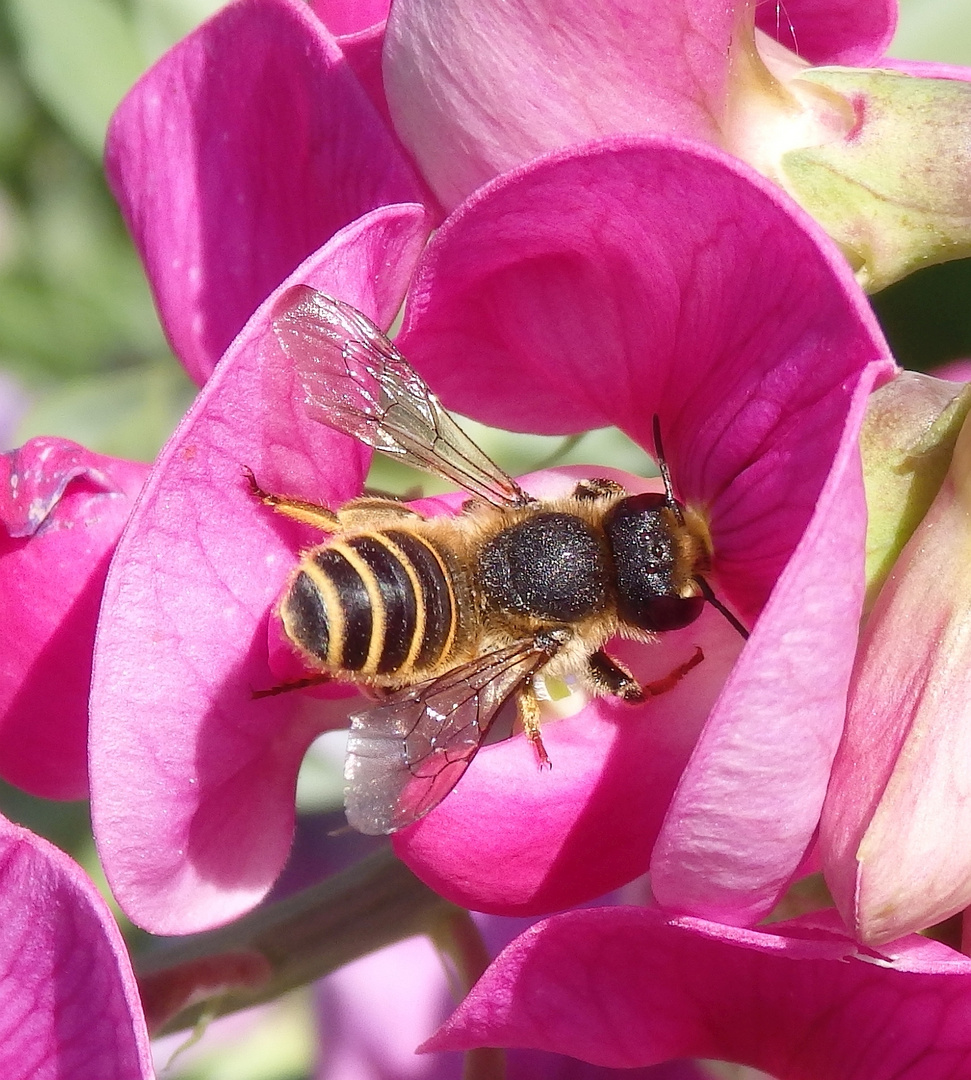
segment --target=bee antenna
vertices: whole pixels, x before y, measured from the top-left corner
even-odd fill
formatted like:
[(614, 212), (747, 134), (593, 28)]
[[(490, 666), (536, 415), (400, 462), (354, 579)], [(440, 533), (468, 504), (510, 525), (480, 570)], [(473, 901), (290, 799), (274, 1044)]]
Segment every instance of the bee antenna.
[(684, 520), (681, 505), (675, 497), (672, 480), (663, 449), (659, 416), (654, 413), (653, 420), (653, 435), (656, 460), (664, 486), (667, 503), (676, 515), (679, 524), (684, 525)]
[(699, 576), (693, 579), (697, 584), (704, 599), (723, 615), (732, 626), (746, 641), (750, 637), (749, 632), (733, 613), (717, 598), (706, 580)]

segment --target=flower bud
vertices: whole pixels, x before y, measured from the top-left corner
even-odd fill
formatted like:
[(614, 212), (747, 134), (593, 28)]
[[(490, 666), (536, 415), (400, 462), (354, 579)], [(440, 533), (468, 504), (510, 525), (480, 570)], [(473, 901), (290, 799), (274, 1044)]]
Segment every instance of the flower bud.
[(861, 941), (875, 946), (940, 921), (971, 904), (971, 805), (968, 763), (971, 758), (971, 421), (963, 421), (947, 472), (928, 510), (897, 558), (866, 622), (850, 688), (846, 728), (834, 767), (819, 832), (825, 872), (838, 907)]
[(786, 152), (781, 159), (779, 181), (844, 249), (863, 287), (872, 293), (925, 266), (969, 255), (971, 245), (971, 83), (955, 80), (920, 78), (893, 71), (831, 67), (806, 69), (789, 86), (809, 85), (839, 94), (852, 110), (856, 121), (844, 137)]
[(897, 558), (933, 502), (949, 466), (957, 437), (971, 404), (971, 390), (958, 383), (949, 382), (919, 373), (905, 371), (871, 395), (860, 438), (868, 513), (866, 581), (868, 611)]

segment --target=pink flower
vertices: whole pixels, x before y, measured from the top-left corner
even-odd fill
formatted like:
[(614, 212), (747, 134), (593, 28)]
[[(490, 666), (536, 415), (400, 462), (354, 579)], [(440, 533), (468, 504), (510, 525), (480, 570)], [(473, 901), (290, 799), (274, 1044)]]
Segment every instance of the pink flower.
[(820, 914), (756, 930), (738, 930), (692, 918), (673, 918), (651, 908), (594, 908), (554, 916), (518, 937), (496, 960), (441, 1031), (423, 1049), (441, 1051), (481, 1046), (528, 1047), (565, 1054), (602, 1066), (630, 1068), (692, 1055), (753, 1065), (781, 1080), (888, 1080), (899, 1077), (926, 1080), (965, 1076), (971, 1066), (971, 964), (966, 957), (928, 939), (910, 935), (879, 951), (858, 947), (833, 915)]
[(0, 457), (0, 594), (4, 610), (0, 622), (0, 771), (5, 779), (40, 797), (81, 798), (87, 794), (87, 706), (97, 617), (110, 557), (149, 467), (94, 454), (72, 442), (54, 438), (38, 438)]
[[(660, 415), (675, 482), (686, 503), (705, 507), (713, 533), (716, 590), (750, 622), (761, 612), (753, 637), (714, 704), (667, 695), (644, 708), (652, 720), (635, 725), (618, 705), (600, 700), (550, 732), (554, 769), (544, 777), (531, 776), (522, 744), (488, 750), (439, 812), (396, 837), (395, 849), (421, 878), (454, 901), (482, 910), (533, 913), (569, 906), (614, 887), (649, 867), (658, 900), (672, 908), (733, 922), (755, 920), (769, 909), (808, 847), (841, 726), (861, 593), (859, 480), (853, 446), (863, 400), (845, 396), (855, 377), (825, 364), (864, 362), (885, 352), (852, 288), (815, 245), (792, 261), (784, 212), (710, 155), (690, 155), (664, 144), (616, 143), (594, 152), (568, 154), (495, 183), (455, 213), (433, 241), (414, 285), (401, 345), (452, 407), (492, 423), (548, 432), (616, 424), (646, 447), (652, 414)], [(515, 400), (499, 397), (504, 371), (515, 371)], [(653, 649), (659, 669), (672, 667), (671, 652)], [(827, 275), (812, 285), (795, 276), (804, 270)], [(823, 430), (844, 440), (822, 452)], [(698, 627), (681, 632), (684, 641), (697, 641)], [(846, 575), (825, 581), (838, 564)]]
[(349, 66), (336, 40), (299, 0), (241, 0), (228, 6), (170, 51), (137, 83), (112, 118), (105, 157), (108, 177), (146, 267), (161, 318), (173, 348), (190, 373), (201, 383), (256, 308), (300, 263), (356, 218), (383, 207), (423, 201), (422, 187), (390, 131)]
[[(659, 414), (676, 486), (709, 519), (716, 554), (712, 585), (754, 628), (752, 639), (722, 686), (742, 641), (716, 611), (659, 645), (626, 653), (638, 672), (667, 672), (703, 643), (709, 659), (672, 693), (638, 709), (600, 700), (547, 730), (553, 770), (538, 777), (521, 738), (484, 750), (442, 807), (397, 839), (397, 850), (426, 881), (469, 906), (502, 911), (545, 911), (600, 894), (651, 866), (658, 895), (671, 906), (744, 922), (764, 914), (795, 871), (812, 837), (841, 727), (862, 594), (863, 503), (855, 436), (869, 386), (892, 371), (883, 342), (853, 281), (815, 229), (765, 185), (717, 155), (660, 141), (633, 140), (553, 157), (502, 179), (458, 210), (425, 255), (410, 304), (403, 346), (448, 405), (510, 427), (562, 432), (615, 423), (649, 447), (651, 416)], [(161, 932), (184, 932), (227, 920), (263, 896), (283, 862), (292, 831), (294, 778), (305, 748), (320, 730), (341, 724), (354, 703), (296, 693), (253, 701), (250, 692), (280, 681), (267, 654), (268, 615), (301, 545), (316, 542), (310, 531), (269, 515), (248, 493), (240, 470), (249, 465), (266, 488), (335, 507), (360, 489), (367, 458), (361, 445), (308, 420), (294, 395), (293, 374), (264, 346), (269, 303), (236, 339), (157, 465), (121, 545), (106, 588), (92, 696), (92, 798), (96, 834), (113, 891), (135, 921)], [(341, 238), (291, 277), (330, 291), (388, 323), (423, 233), (414, 215), (387, 209)]]
[[(386, 1077), (396, 1080), (457, 1080), (465, 1074), (459, 1053), (416, 1053), (416, 1047), (428, 1038), (449, 1014), (453, 1000), (442, 959), (429, 938), (411, 938), (353, 962), (316, 985), (316, 993), (321, 1029), (322, 1057), (316, 1080), (376, 1080)], [(513, 1050), (505, 1055), (507, 1080), (709, 1080), (710, 1074), (691, 1062), (679, 1062), (618, 1073), (613, 1069), (584, 1063), (552, 1053), (532, 1050)], [(494, 932), (509, 940), (506, 926), (486, 926)], [(497, 920), (478, 920), (495, 925)]]
[(134, 978), (123, 940), (110, 912), (91, 882), (74, 862), (46, 841), (0, 818), (0, 966), (4, 974), (0, 1011), (0, 1071), (13, 1080), (46, 1080), (69, 1076), (73, 1080), (148, 1080), (154, 1077), (147, 1035)]
[[(267, 665), (267, 618), (298, 548), (313, 537), (260, 510), (244, 483), (243, 466), (253, 468), (265, 484), (292, 494), (339, 504), (360, 491), (368, 458), (363, 447), (309, 420), (298, 403), (293, 373), (262, 355), (260, 346), (275, 297), (270, 297), (235, 341), (156, 463), (106, 585), (91, 700), (92, 809), (96, 834), (114, 890), (140, 922), (166, 933), (213, 924), (253, 905), (270, 886), (285, 858), (293, 826), (293, 787), (300, 758), (317, 732), (344, 722), (346, 709), (333, 717), (300, 694), (254, 701), (251, 692), (280, 682)], [(386, 207), (345, 229), (297, 270), (293, 278), (336, 293), (387, 324), (396, 311), (425, 236), (425, 219), (419, 207)]]
[[(828, 882), (842, 914), (860, 940), (876, 945), (934, 924), (971, 905), (971, 813), (966, 788), (971, 690), (969, 644), (971, 582), (968, 578), (969, 510), (971, 503), (971, 425), (964, 419), (948, 468), (937, 494), (893, 565), (864, 626), (849, 698), (847, 723), (821, 825), (820, 843)], [(932, 470), (934, 454), (913, 444), (904, 451), (924, 471)], [(898, 410), (914, 400), (909, 381), (898, 396)], [(961, 420), (967, 409), (966, 392), (950, 403)], [(939, 394), (951, 395), (956, 387), (938, 383)], [(922, 494), (913, 491), (911, 504)]]
[(483, 0), (442, 4), (434, 0), (396, 0), (388, 20), (383, 65), (386, 93), (395, 128), (443, 205), (449, 209), (494, 177), (539, 156), (590, 140), (619, 135), (664, 134), (695, 140), (742, 159), (774, 181), (817, 218), (844, 250), (866, 286), (876, 290), (925, 263), (959, 257), (971, 250), (967, 154), (971, 71), (954, 68), (933, 71), (938, 80), (863, 69), (879, 65), (893, 31), (897, 6), (890, 1), (805, 0), (792, 4), (712, 0), (691, 3), (564, 0), (544, 6)]

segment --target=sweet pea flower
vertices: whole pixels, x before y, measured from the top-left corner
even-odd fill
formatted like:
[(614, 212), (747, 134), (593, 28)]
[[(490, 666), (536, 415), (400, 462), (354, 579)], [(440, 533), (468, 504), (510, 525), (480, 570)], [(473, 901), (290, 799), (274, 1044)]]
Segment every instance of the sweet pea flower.
[[(138, 921), (160, 933), (179, 933), (224, 921), (262, 898), (283, 864), (293, 827), (296, 767), (318, 731), (345, 721), (313, 708), (321, 703), (293, 694), (254, 702), (251, 692), (281, 681), (267, 666), (267, 618), (299, 547), (313, 541), (311, 533), (258, 510), (243, 480), (247, 465), (269, 486), (301, 497), (342, 503), (361, 490), (368, 457), (361, 446), (308, 419), (298, 404), (293, 373), (263, 356), (260, 348), (275, 297), (271, 296), (239, 335), (156, 463), (105, 584), (91, 699), (90, 760), (94, 830), (114, 893)], [(340, 295), (387, 324), (396, 312), (428, 229), (421, 206), (383, 207), (348, 226), (298, 268), (294, 279)]]
[(383, 64), (386, 93), (395, 128), (443, 205), (449, 209), (491, 178), (545, 153), (596, 138), (625, 134), (666, 134), (699, 141), (746, 161), (791, 194), (837, 240), (867, 288), (876, 291), (920, 266), (966, 255), (971, 251), (971, 188), (967, 181), (971, 140), (971, 70), (939, 67), (919, 78), (917, 66), (885, 65), (881, 58), (894, 29), (896, 7), (891, 0), (807, 0), (783, 4), (714, 0), (690, 3), (564, 0), (541, 6), (497, 0), (394, 0), (388, 21)]
[[(920, 472), (934, 474), (934, 441), (952, 413), (962, 423), (939, 490), (894, 562), (865, 623), (850, 692), (846, 726), (821, 824), (820, 843), (829, 884), (840, 910), (861, 941), (877, 945), (934, 924), (971, 905), (971, 813), (968, 808), (966, 766), (969, 756), (971, 584), (968, 579), (971, 507), (971, 425), (966, 419), (969, 401), (966, 387), (952, 402), (928, 447), (913, 441), (910, 457)], [(903, 410), (898, 399), (912, 402), (915, 388), (908, 382), (894, 397), (894, 414)], [(943, 395), (953, 395), (958, 386), (940, 383)], [(918, 382), (922, 403), (928, 396)]]
[(55, 1080), (64, 1076), (76, 1080), (151, 1080), (154, 1076), (146, 1028), (126, 948), (114, 919), (91, 881), (71, 859), (46, 841), (0, 817), (0, 968), (4, 972), (0, 1000), (0, 1070), (12, 1080)]
[(87, 796), (87, 707), (96, 624), (108, 563), (135, 499), (148, 472), (148, 465), (97, 455), (68, 440), (44, 436), (0, 456), (0, 590), (3, 613), (0, 622), (0, 773), (7, 781), (41, 797), (68, 799)]
[[(761, 917), (795, 873), (812, 838), (841, 727), (862, 599), (865, 512), (856, 441), (870, 385), (894, 370), (873, 319), (851, 275), (817, 229), (757, 176), (711, 151), (650, 139), (608, 142), (537, 162), (488, 186), (453, 215), (425, 254), (412, 292), (402, 344), (447, 405), (509, 427), (558, 433), (615, 424), (650, 448), (652, 415), (658, 414), (679, 496), (706, 515), (714, 546), (713, 589), (754, 631), (739, 660), (742, 639), (716, 611), (653, 646), (628, 646), (623, 654), (641, 677), (667, 674), (702, 645), (708, 659), (670, 693), (639, 707), (594, 700), (544, 732), (554, 768), (539, 775), (522, 737), (483, 750), (442, 806), (396, 838), (396, 850), (427, 883), (464, 906), (507, 913), (545, 912), (597, 896), (652, 867), (656, 893), (668, 905), (742, 922)], [(272, 297), (236, 339), (158, 462), (116, 554), (105, 592), (94, 673), (91, 749), (93, 821), (109, 882), (130, 917), (156, 932), (187, 932), (228, 920), (264, 896), (283, 862), (293, 829), (293, 790), (298, 764), (312, 738), (360, 706), (301, 691), (253, 701), (250, 692), (281, 681), (270, 657), (271, 611), (301, 546), (320, 541), (309, 529), (272, 515), (248, 493), (241, 466), (250, 466), (265, 489), (335, 507), (360, 490), (368, 457), (362, 445), (307, 418), (300, 389), (268, 333)], [(406, 281), (409, 251), (423, 239), (415, 211), (399, 250), (371, 241), (364, 225), (304, 264), (291, 278), (339, 295), (387, 325), (395, 309), (388, 273)], [(568, 489), (575, 476), (552, 473), (525, 482), (540, 492)]]
[[(606, 891), (650, 867), (656, 897), (669, 907), (741, 924), (766, 914), (808, 848), (842, 722), (862, 586), (859, 551), (862, 505), (854, 447), (864, 387), (893, 369), (860, 297), (815, 231), (789, 235), (781, 202), (718, 154), (635, 140), (564, 155), (499, 180), (454, 214), (433, 240), (413, 287), (401, 343), (449, 405), (486, 421), (549, 433), (614, 424), (649, 447), (651, 416), (659, 414), (675, 484), (686, 504), (703, 507), (713, 536), (715, 588), (755, 630), (714, 704), (668, 694), (644, 707), (647, 719), (636, 726), (620, 706), (601, 699), (550, 732), (551, 773), (521, 781), (528, 768), (522, 743), (491, 750), (440, 809), (396, 838), (395, 849), (419, 877), (456, 902), (481, 910), (533, 913), (561, 908)], [(503, 371), (515, 371), (516, 399), (500, 399)], [(795, 262), (827, 277), (814, 286), (796, 279)], [(834, 364), (825, 389), (809, 390), (820, 364)], [(775, 247), (797, 241), (805, 256)], [(518, 771), (499, 756), (521, 754)], [(809, 418), (820, 407), (837, 413)]]
[[(455, 1005), (441, 957), (427, 936), (408, 939), (354, 962), (317, 984), (315, 992), (320, 1022), (322, 1053), (315, 1080), (459, 1080), (463, 1076), (461, 1055), (454, 1053), (415, 1053), (420, 1043), (427, 1041)], [(621, 1072), (608, 1067), (583, 1063), (559, 1054), (533, 1050), (513, 1050), (506, 1053), (505, 1080), (712, 1080), (711, 1074), (693, 1062), (674, 1062)]]
[(688, 1056), (722, 1059), (753, 1066), (780, 1080), (958, 1080), (971, 1070), (971, 964), (965, 956), (929, 939), (911, 935), (877, 951), (859, 946), (848, 936), (834, 913), (823, 913), (755, 930), (736, 929), (690, 917), (672, 918), (653, 908), (591, 908), (553, 916), (522, 934), (496, 960), (441, 1031), (423, 1046), (435, 1051), (487, 1046), (536, 1048), (570, 1055), (601, 1066), (631, 1068)]
[(351, 222), (380, 207), (424, 201), (423, 186), (333, 36), (300, 0), (236, 0), (165, 54), (128, 94), (112, 118), (107, 139), (107, 176), (146, 268), (162, 322), (175, 354), (200, 384), (255, 309), (304, 260)]

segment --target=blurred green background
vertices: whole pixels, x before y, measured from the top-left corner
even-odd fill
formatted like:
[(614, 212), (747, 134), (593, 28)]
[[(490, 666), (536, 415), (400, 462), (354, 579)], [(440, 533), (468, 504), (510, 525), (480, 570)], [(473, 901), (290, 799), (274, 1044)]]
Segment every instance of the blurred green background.
[[(139, 264), (102, 179), (100, 160), (106, 120), (130, 84), (161, 52), (219, 6), (216, 0), (0, 0), (0, 440), (8, 447), (40, 433), (64, 435), (105, 453), (150, 461), (190, 401), (194, 390), (166, 347)], [(874, 303), (901, 363), (923, 368), (971, 353), (971, 261), (926, 269), (880, 295)], [(901, 22), (893, 51), (896, 56), (971, 64), (971, 5), (965, 0), (903, 0)], [(476, 431), (507, 468), (522, 472), (558, 453), (562, 441), (501, 437)], [(647, 460), (621, 440), (600, 434), (568, 450), (565, 460), (607, 461), (637, 471)], [(381, 474), (381, 484), (395, 479)]]

